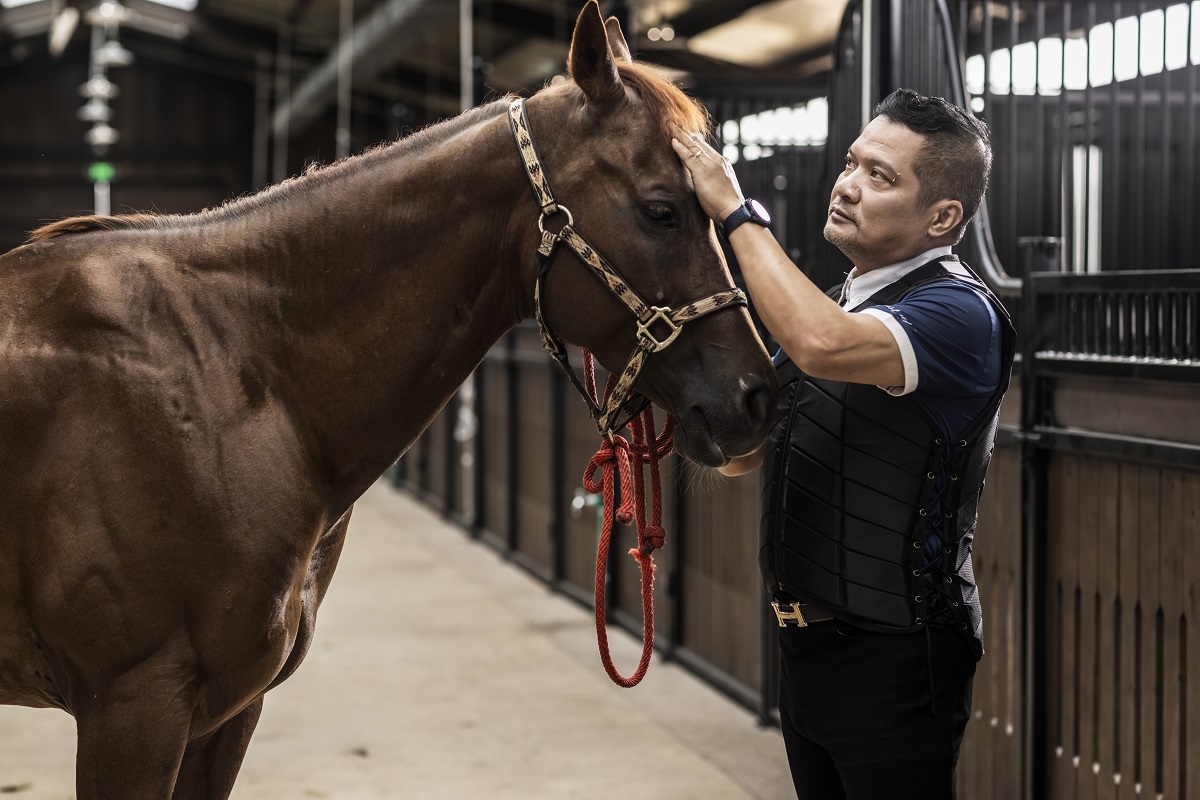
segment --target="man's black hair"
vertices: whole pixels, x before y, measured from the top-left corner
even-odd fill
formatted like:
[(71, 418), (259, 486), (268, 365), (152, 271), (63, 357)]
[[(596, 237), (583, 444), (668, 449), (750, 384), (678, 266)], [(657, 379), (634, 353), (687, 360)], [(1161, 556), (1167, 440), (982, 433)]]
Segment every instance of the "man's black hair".
[(963, 206), (963, 220), (955, 231), (956, 242), (961, 240), (967, 224), (974, 216), (983, 200), (989, 181), (992, 159), (989, 130), (986, 124), (942, 98), (925, 96), (909, 89), (897, 89), (881, 101), (874, 109), (873, 117), (883, 116), (922, 135), (924, 142), (912, 166), (920, 187), (917, 202), (922, 210), (940, 199), (957, 199)]

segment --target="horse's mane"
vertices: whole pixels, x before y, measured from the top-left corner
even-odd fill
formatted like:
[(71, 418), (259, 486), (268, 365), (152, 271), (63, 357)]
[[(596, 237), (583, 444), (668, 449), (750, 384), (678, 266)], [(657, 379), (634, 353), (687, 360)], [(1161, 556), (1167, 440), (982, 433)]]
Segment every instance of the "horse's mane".
[(659, 120), (664, 135), (670, 138), (669, 123), (674, 123), (687, 132), (708, 133), (712, 121), (706, 108), (696, 100), (686, 94), (675, 84), (661, 75), (652, 67), (641, 63), (617, 60), (618, 71), (624, 83), (635, 90), (645, 104), (650, 114)]
[[(161, 229), (196, 225), (263, 208), (288, 197), (316, 182), (323, 183), (384, 158), (391, 158), (400, 151), (421, 152), (507, 110), (511, 96), (505, 96), (450, 119), (429, 126), (398, 141), (377, 145), (361, 154), (342, 159), (329, 165), (311, 165), (301, 174), (257, 193), (237, 198), (198, 213), (165, 215), (145, 213), (124, 214), (115, 216), (88, 215), (71, 217), (48, 224), (31, 232), (26, 243), (48, 240), (66, 234), (99, 231)], [(622, 80), (639, 95), (651, 115), (659, 120), (664, 135), (670, 137), (668, 125), (672, 122), (686, 131), (707, 133), (710, 125), (710, 116), (704, 107), (651, 67), (643, 64), (621, 60), (616, 63)]]

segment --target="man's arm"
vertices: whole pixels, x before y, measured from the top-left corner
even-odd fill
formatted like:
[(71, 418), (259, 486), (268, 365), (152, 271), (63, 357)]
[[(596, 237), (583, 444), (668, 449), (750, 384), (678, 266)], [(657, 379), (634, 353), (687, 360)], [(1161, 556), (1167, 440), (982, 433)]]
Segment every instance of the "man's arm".
[[(797, 269), (767, 229), (753, 224), (742, 224), (728, 238), (742, 271), (751, 299), (763, 323), (790, 358), (805, 372), (819, 378), (882, 386), (904, 386), (904, 366), (899, 347), (885, 324), (869, 315), (847, 313)], [(672, 145), (691, 174), (702, 206), (711, 219), (721, 221), (744, 201), (729, 163), (712, 148), (678, 131)], [(693, 157), (698, 148), (704, 157)]]

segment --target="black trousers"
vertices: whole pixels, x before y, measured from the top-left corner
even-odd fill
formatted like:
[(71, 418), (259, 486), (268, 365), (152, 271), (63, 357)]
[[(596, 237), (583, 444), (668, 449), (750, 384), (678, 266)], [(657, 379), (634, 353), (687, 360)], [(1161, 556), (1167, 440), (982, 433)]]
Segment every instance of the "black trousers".
[[(789, 765), (799, 800), (953, 800), (956, 796), (956, 761), (970, 712), (975, 658), (963, 636), (950, 628), (900, 635), (876, 634), (835, 621), (823, 621), (804, 628), (780, 628), (781, 662), (780, 712)], [(930, 665), (934, 695), (930, 694)]]

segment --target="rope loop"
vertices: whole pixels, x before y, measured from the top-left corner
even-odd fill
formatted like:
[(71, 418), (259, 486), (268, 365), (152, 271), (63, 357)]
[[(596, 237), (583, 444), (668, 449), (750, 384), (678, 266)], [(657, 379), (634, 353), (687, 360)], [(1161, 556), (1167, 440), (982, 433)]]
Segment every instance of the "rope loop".
[[(656, 567), (653, 560), (653, 552), (664, 547), (666, 535), (662, 520), (660, 461), (672, 452), (675, 421), (670, 415), (661, 434), (655, 434), (652, 406), (648, 406), (628, 423), (631, 441), (620, 435), (606, 435), (585, 470), (582, 481), (585, 490), (594, 494), (602, 493), (604, 501), (601, 531), (597, 549), (595, 580), (595, 616), (598, 648), (605, 671), (616, 685), (628, 688), (638, 684), (648, 669), (653, 650), (654, 632), (653, 584)], [(631, 677), (622, 676), (612, 661), (608, 639), (605, 589), (608, 558), (615, 520), (627, 525), (636, 522), (637, 545), (628, 552), (639, 564), (643, 626), (643, 646), (638, 666)], [(591, 354), (584, 351), (585, 370), (590, 388), (595, 386)], [(651, 513), (647, 519), (645, 472), (648, 468), (650, 473)], [(614, 505), (618, 490), (621, 496), (620, 507)], [(599, 470), (601, 474), (598, 481), (595, 473)]]

